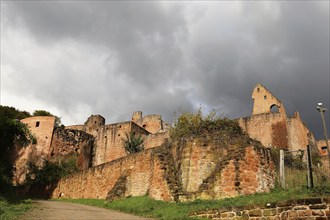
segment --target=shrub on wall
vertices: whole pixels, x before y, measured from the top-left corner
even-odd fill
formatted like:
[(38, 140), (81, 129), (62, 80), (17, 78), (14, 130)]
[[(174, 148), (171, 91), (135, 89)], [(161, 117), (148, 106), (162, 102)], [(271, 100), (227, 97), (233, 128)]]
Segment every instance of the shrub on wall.
[(143, 142), (144, 141), (141, 135), (136, 135), (132, 132), (129, 133), (131, 134), (127, 134), (126, 132), (126, 139), (122, 139), (126, 153), (129, 154), (133, 154), (142, 151), (144, 149)]
[(173, 140), (177, 140), (182, 138), (186, 138), (192, 136), (199, 136), (207, 134), (213, 134), (219, 135), (228, 140), (236, 137), (240, 137), (245, 135), (242, 129), (239, 125), (237, 121), (224, 117), (218, 116), (216, 111), (212, 111), (205, 116), (203, 116), (201, 107), (195, 112), (181, 112), (179, 116), (176, 120), (173, 127), (170, 130), (170, 136)]

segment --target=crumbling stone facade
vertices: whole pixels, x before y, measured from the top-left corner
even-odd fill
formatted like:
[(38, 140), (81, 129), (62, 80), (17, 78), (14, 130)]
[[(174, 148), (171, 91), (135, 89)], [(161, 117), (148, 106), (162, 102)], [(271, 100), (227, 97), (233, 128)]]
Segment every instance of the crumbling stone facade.
[(52, 142), (50, 148), (50, 152), (49, 159), (53, 161), (60, 161), (70, 158), (68, 157), (73, 157), (76, 159), (76, 163), (77, 167), (81, 170), (88, 169), (92, 164), (92, 155), (94, 140), (93, 136), (82, 131), (76, 130), (67, 129), (59, 128), (55, 128), (54, 130)]
[(100, 115), (93, 115), (88, 118), (84, 125), (73, 125), (62, 128), (55, 128), (55, 117), (51, 116), (42, 116), (26, 118), (20, 122), (26, 123), (31, 131), (35, 136), (37, 140), (37, 144), (20, 149), (17, 153), (16, 166), (14, 181), (15, 184), (24, 184), (28, 161), (42, 166), (44, 160), (49, 160), (58, 161), (72, 156), (76, 157), (77, 163), (79, 169), (87, 169), (92, 166), (96, 166), (105, 163), (127, 156), (122, 141), (126, 139), (126, 135), (131, 133), (142, 136), (144, 140), (143, 145), (145, 149), (147, 149), (162, 145), (169, 137), (168, 124), (163, 122), (160, 115), (148, 115), (142, 118), (142, 112), (137, 112), (133, 114), (137, 122), (130, 121), (106, 125), (104, 117)]
[(105, 163), (110, 162), (119, 158), (127, 156), (122, 141), (126, 139), (126, 135), (131, 133), (142, 136), (144, 140), (143, 145), (145, 149), (146, 149), (162, 145), (169, 136), (168, 130), (169, 126), (162, 120), (160, 115), (147, 115), (142, 118), (142, 112), (138, 111), (133, 113), (132, 120), (113, 124), (105, 125), (105, 119), (100, 115), (93, 115), (88, 118), (84, 125), (67, 126), (66, 129), (75, 129), (83, 131), (94, 136), (95, 137), (94, 144), (92, 167)]
[(181, 142), (177, 142), (172, 144), (168, 143), (158, 147), (148, 149), (135, 155), (130, 155), (105, 164), (100, 165), (67, 177), (60, 180), (53, 194), (54, 199), (64, 194), (64, 197), (75, 198), (105, 198), (114, 199), (121, 195), (121, 197), (148, 195), (152, 198), (159, 200), (170, 201), (185, 201), (199, 199), (211, 199), (251, 194), (258, 192), (268, 192), (274, 185), (274, 165), (269, 156), (269, 152), (262, 147), (253, 144), (248, 146), (226, 146), (218, 139), (211, 137), (203, 138), (194, 138)]
[(299, 112), (294, 113), (293, 117), (287, 117), (283, 103), (278, 99), (267, 89), (262, 84), (257, 84), (253, 90), (252, 97), (254, 103), (251, 117), (242, 118), (238, 119), (240, 126), (247, 132), (250, 137), (259, 141), (265, 146), (293, 150), (305, 150), (308, 144), (316, 146), (316, 141), (311, 131), (306, 126), (301, 119)]

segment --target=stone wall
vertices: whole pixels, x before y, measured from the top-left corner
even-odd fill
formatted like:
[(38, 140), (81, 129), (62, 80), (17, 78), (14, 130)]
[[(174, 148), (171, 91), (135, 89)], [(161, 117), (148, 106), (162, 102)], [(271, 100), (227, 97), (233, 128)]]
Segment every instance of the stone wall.
[(308, 144), (311, 145), (315, 145), (316, 143), (314, 136), (302, 121), (298, 112), (296, 112), (293, 117), (284, 118), (278, 113), (269, 113), (254, 115), (250, 117), (238, 119), (238, 122), (244, 131), (252, 138), (261, 142), (264, 146), (268, 147), (272, 147), (281, 148), (292, 150), (305, 150)]
[(145, 116), (142, 118), (138, 120), (134, 121), (135, 123), (149, 132), (153, 134), (158, 132), (162, 130), (163, 128), (163, 122), (160, 115), (155, 115), (155, 114), (153, 115), (149, 115)]
[(275, 203), (270, 203), (263, 205), (259, 206), (255, 205), (243, 207), (222, 207), (218, 209), (214, 209), (199, 211), (191, 213), (191, 216), (196, 217), (202, 217), (210, 219), (218, 220), (243, 219), (265, 219), (269, 220), (292, 219), (321, 220), (325, 220), (330, 219), (330, 198), (312, 198), (308, 199), (292, 200)]
[(275, 176), (274, 169), (274, 165), (270, 158), (268, 150), (255, 144), (243, 145), (225, 144), (219, 139), (207, 136), (203, 138), (193, 139), (175, 147), (176, 152), (174, 157), (180, 174), (180, 179), (182, 183), (183, 191), (186, 192), (186, 196), (183, 196), (182, 200), (209, 199), (214, 199), (252, 194), (258, 192), (268, 192), (274, 185), (274, 180)]
[(162, 178), (163, 170), (159, 169), (159, 161), (154, 156), (153, 149), (149, 149), (134, 155), (131, 155), (108, 163), (93, 167), (62, 179), (58, 183), (57, 187), (53, 193), (53, 197), (57, 198), (62, 193), (65, 197), (74, 198), (100, 198), (105, 199), (107, 196), (116, 185), (122, 176), (126, 176), (125, 187), (126, 189), (122, 196), (139, 196), (147, 194), (149, 189), (149, 195), (156, 199), (168, 200), (169, 201), (173, 199), (168, 193), (166, 182)]
[(95, 137), (93, 157), (92, 165), (95, 166), (105, 163), (127, 156), (124, 147), (123, 140), (126, 140), (126, 134), (130, 134), (131, 132), (137, 135), (142, 135), (144, 140), (143, 144), (146, 149), (162, 145), (169, 136), (168, 131), (163, 129), (163, 122), (160, 115), (149, 115), (142, 117), (142, 112), (135, 112), (132, 117), (132, 121), (128, 121), (124, 122), (106, 125), (104, 117), (100, 115), (91, 115), (83, 125), (74, 125), (64, 127), (67, 129), (74, 129), (83, 131)]
[(313, 135), (310, 130), (309, 130), (301, 119), (299, 112), (296, 112), (293, 117), (288, 118), (287, 125), (288, 129), (289, 145), (290, 150), (298, 150), (300, 149), (305, 150), (308, 144), (311, 145), (315, 145), (316, 141)]
[(108, 163), (100, 165), (67, 177), (59, 181), (58, 185), (53, 194), (55, 198), (62, 194), (66, 197), (75, 198), (111, 198), (115, 195), (121, 194), (125, 197), (130, 196), (139, 196), (147, 194), (152, 198), (159, 200), (170, 201), (184, 201), (198, 199), (222, 198), (268, 191), (274, 186), (274, 167), (267, 150), (259, 146), (231, 146), (224, 144), (215, 138), (208, 137), (206, 138), (193, 138), (187, 141), (179, 142), (172, 144), (167, 143), (161, 146), (145, 150), (137, 154), (118, 159)]
[(160, 146), (165, 143), (165, 142), (169, 140), (169, 132), (165, 131), (163, 132), (162, 132), (154, 134), (144, 136), (144, 140), (143, 145), (145, 149), (153, 148), (154, 147)]
[[(252, 138), (261, 142), (264, 146), (269, 147), (274, 147), (287, 148), (287, 133), (286, 122), (283, 118), (280, 113), (268, 113), (264, 114), (252, 115), (251, 117), (243, 118), (238, 119), (238, 122), (244, 131)], [(281, 142), (277, 141), (281, 139)], [(281, 146), (277, 146), (278, 143)]]
[(129, 121), (125, 122), (102, 126), (98, 128), (95, 134), (95, 148), (93, 162), (93, 166), (95, 166), (115, 160), (119, 158), (127, 156), (124, 147), (123, 140), (126, 140), (126, 134), (130, 134), (132, 132), (137, 135), (142, 135), (144, 137), (150, 134), (133, 122)]
[(50, 147), (54, 128), (55, 124), (55, 116), (36, 116), (27, 118), (21, 120), (21, 122), (27, 124), (31, 133), (35, 136), (37, 140), (37, 144), (30, 144), (23, 148), (17, 148), (15, 163), (15, 170), (13, 182), (15, 184), (23, 184), (25, 180), (26, 170), (27, 172), (27, 166), (28, 162), (33, 162), (38, 165), (42, 165), (45, 159), (49, 158)]
[(76, 159), (78, 168), (82, 170), (87, 169), (91, 166), (92, 162), (92, 153), (94, 140), (93, 136), (82, 131), (69, 129), (55, 128), (52, 141), (50, 148), (50, 160), (54, 160), (57, 161), (61, 160), (74, 156)]

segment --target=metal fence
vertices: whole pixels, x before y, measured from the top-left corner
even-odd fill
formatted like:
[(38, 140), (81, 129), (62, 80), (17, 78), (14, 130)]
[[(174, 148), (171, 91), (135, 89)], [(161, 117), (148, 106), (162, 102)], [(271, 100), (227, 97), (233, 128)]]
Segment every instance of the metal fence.
[(326, 186), (330, 186), (330, 181), (329, 170), (327, 166), (328, 164), (328, 156), (321, 156), (317, 153), (310, 147), (308, 145), (306, 150), (288, 151), (280, 150), (279, 157), (279, 163), (278, 172), (279, 182), (282, 188), (299, 188), (304, 187), (309, 188)]

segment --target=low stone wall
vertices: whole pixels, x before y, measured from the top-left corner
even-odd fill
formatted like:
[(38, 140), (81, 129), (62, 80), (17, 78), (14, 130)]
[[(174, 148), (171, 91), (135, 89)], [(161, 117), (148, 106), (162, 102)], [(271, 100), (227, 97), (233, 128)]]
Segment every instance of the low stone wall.
[(199, 211), (191, 213), (191, 216), (198, 217), (203, 217), (216, 220), (245, 219), (264, 219), (271, 220), (294, 219), (319, 220), (323, 220), (330, 219), (330, 197), (326, 198), (312, 198), (306, 199), (292, 200), (275, 203), (269, 203), (262, 206), (231, 207), (226, 207), (215, 209)]

